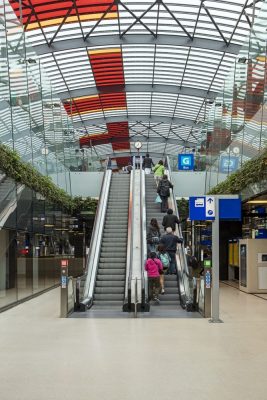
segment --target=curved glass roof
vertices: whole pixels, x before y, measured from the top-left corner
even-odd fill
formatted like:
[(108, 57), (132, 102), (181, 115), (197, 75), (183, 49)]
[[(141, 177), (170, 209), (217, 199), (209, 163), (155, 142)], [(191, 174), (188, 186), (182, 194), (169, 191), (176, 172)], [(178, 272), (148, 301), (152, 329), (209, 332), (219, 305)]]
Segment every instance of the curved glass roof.
[(145, 150), (157, 154), (175, 154), (184, 147), (195, 147), (202, 138), (201, 129), (204, 119), (248, 33), (262, 1), (242, 0), (190, 0), (190, 4), (183, 0), (73, 0), (67, 1), (45, 0), (10, 0), (11, 6), (22, 23), (35, 50), (39, 55), (55, 90), (59, 95), (68, 114), (72, 119), (76, 136), (82, 146), (94, 146), (98, 155), (122, 152), (126, 154), (133, 150), (133, 141), (140, 140), (145, 143)]

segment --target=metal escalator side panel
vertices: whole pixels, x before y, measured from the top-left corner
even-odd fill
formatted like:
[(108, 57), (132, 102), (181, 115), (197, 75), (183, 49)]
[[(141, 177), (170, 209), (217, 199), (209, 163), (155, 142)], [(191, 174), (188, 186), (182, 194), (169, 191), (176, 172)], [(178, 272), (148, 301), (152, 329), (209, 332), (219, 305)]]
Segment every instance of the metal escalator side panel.
[(128, 215), (128, 219), (127, 242), (127, 255), (126, 268), (125, 287), (123, 311), (130, 311), (131, 307), (132, 299), (131, 287), (132, 273), (133, 246), (133, 224), (134, 206), (133, 197), (134, 199), (135, 176), (135, 157), (133, 157), (133, 168), (130, 174), (129, 198)]
[[(147, 257), (147, 243), (146, 239), (147, 233), (146, 208), (146, 200), (145, 177), (145, 171), (141, 169), (141, 173), (140, 186), (141, 186), (140, 193), (140, 216), (141, 224), (140, 228), (141, 242), (141, 257), (142, 279), (142, 303), (141, 305), (143, 309), (146, 309), (147, 302), (148, 296), (148, 284), (147, 273), (145, 270), (145, 264)], [(140, 163), (142, 166), (141, 160)]]
[(86, 279), (84, 288), (84, 292), (82, 304), (86, 306), (92, 305), (92, 302), (96, 278), (101, 247), (103, 232), (107, 209), (108, 199), (109, 195), (112, 171), (108, 169), (105, 172), (102, 183), (99, 201), (98, 205), (92, 234), (91, 239), (90, 248), (87, 260), (86, 273)]
[[(188, 267), (185, 252), (184, 243), (178, 245), (178, 250), (176, 255), (178, 280), (179, 287), (180, 301), (182, 307), (185, 309), (190, 301), (190, 291), (189, 278)], [(171, 207), (179, 219), (179, 211), (177, 206), (176, 197), (173, 189), (170, 197), (171, 203)], [(169, 157), (167, 157), (167, 168), (166, 173), (170, 181), (172, 180), (171, 173), (171, 169), (170, 164)], [(181, 226), (179, 224), (175, 232), (177, 236), (183, 238)]]

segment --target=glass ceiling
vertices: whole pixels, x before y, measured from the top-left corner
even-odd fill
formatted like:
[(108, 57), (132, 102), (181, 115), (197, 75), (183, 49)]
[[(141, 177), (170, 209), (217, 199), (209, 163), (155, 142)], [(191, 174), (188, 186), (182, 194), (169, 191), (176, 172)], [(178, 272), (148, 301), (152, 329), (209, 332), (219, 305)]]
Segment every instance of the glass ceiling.
[(175, 154), (185, 147), (195, 147), (203, 139), (201, 130), (205, 117), (243, 43), (262, 4), (262, 0), (215, 0), (192, 0), (188, 1), (174, 0), (73, 0), (67, 1), (45, 0), (10, 0), (10, 5), (23, 24), (28, 38), (39, 56), (52, 83), (73, 123), (76, 138), (84, 148), (93, 146), (96, 154), (100, 155), (134, 152), (133, 142), (139, 140), (145, 143), (143, 148), (153, 154)]

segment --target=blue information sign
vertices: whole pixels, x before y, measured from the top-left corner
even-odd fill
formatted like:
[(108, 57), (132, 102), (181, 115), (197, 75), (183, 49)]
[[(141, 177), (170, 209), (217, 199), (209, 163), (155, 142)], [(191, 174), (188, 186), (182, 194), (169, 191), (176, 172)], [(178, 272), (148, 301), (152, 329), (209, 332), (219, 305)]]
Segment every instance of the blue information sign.
[(239, 158), (235, 156), (221, 156), (220, 159), (220, 172), (223, 173), (230, 173), (236, 171), (238, 167)]
[[(197, 197), (189, 197), (189, 216), (190, 220), (204, 221), (207, 220), (215, 220), (215, 211), (217, 211), (213, 208), (214, 202), (214, 197), (210, 196), (201, 196)], [(219, 220), (241, 220), (241, 198), (220, 198), (219, 201)]]
[(194, 168), (194, 154), (179, 154), (178, 157), (178, 169), (181, 170), (193, 170)]

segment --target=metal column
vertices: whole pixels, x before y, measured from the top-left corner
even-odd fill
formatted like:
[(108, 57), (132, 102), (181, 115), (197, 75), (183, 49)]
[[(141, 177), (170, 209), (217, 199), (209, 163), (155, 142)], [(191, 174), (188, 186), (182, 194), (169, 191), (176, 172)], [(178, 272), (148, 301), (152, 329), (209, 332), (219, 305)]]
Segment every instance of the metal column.
[(222, 322), (219, 317), (219, 220), (220, 222), (219, 215), (219, 196), (215, 196), (215, 206), (216, 214), (215, 219), (212, 224), (212, 289), (211, 312), (211, 318), (210, 322), (215, 323), (220, 323)]

